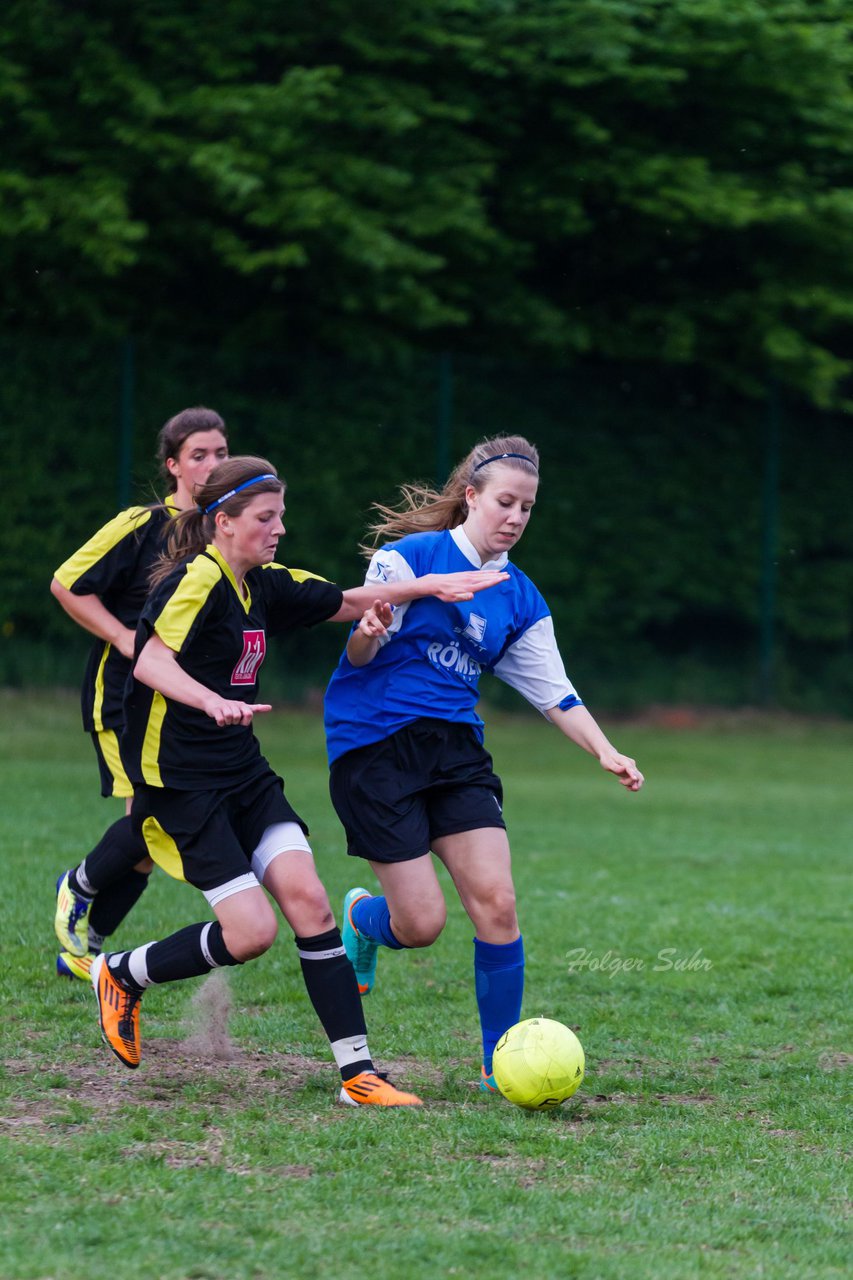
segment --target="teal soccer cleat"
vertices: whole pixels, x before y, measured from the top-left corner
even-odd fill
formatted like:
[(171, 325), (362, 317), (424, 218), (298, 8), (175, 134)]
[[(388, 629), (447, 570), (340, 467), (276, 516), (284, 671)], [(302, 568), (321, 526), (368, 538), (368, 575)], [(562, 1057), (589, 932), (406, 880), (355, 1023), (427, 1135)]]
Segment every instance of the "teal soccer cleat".
[(486, 1073), (484, 1066), (481, 1066), (481, 1075), (479, 1083), (479, 1090), (485, 1093), (491, 1093), (498, 1094), (499, 1090), (493, 1073)]
[(342, 940), (346, 954), (355, 971), (360, 994), (364, 996), (372, 990), (375, 980), (378, 947), (376, 943), (360, 935), (352, 921), (351, 914), (352, 908), (360, 899), (372, 896), (363, 888), (357, 887), (350, 890), (345, 896), (343, 910)]

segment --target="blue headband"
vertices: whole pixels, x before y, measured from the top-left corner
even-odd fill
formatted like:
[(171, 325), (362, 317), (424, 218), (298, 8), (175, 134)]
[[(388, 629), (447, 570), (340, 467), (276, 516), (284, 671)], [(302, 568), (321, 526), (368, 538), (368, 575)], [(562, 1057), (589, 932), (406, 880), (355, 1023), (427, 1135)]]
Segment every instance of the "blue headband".
[(198, 511), (203, 515), (208, 515), (223, 503), (241, 491), (252, 485), (261, 481), (270, 480), (278, 480), (277, 476), (271, 473), (266, 473), (251, 478), (230, 490), (205, 508), (198, 504)]
[(484, 466), (490, 463), (510, 458), (517, 458), (525, 461), (539, 471), (533, 459), (523, 454), (512, 452), (506, 452), (489, 457), (477, 464), (473, 470), (475, 473)]

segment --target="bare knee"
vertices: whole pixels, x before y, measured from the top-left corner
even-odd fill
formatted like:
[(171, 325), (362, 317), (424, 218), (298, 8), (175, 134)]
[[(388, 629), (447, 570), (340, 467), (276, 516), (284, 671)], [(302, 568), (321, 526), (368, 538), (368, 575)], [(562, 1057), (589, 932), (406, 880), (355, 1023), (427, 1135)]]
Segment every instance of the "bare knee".
[(513, 939), (518, 934), (518, 922), (516, 908), (516, 897), (513, 885), (495, 885), (484, 895), (478, 896), (476, 902), (471, 902), (469, 913), (477, 930), (477, 935), (487, 940), (503, 941)]
[(411, 948), (421, 948), (430, 946), (439, 936), (445, 925), (447, 916), (445, 903), (442, 901), (424, 905), (417, 913), (399, 915), (392, 910), (391, 915), (391, 926), (395, 936), (405, 946)]
[(313, 882), (302, 883), (288, 893), (282, 909), (295, 934), (302, 937), (311, 937), (328, 931), (334, 928), (336, 923), (325, 888), (318, 879)]
[(277, 923), (274, 916), (271, 912), (269, 917), (250, 923), (242, 922), (238, 925), (223, 926), (223, 939), (231, 955), (240, 963), (249, 961), (265, 953), (272, 945), (277, 935)]

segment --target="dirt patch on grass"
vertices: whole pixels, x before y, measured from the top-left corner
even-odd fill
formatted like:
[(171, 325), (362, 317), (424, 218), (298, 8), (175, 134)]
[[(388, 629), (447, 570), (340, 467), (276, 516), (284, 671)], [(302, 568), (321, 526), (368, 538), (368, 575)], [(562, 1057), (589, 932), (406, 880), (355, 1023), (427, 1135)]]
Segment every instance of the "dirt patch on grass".
[(826, 1072), (841, 1071), (848, 1070), (853, 1062), (853, 1054), (842, 1052), (834, 1052), (828, 1051), (821, 1054), (818, 1060), (818, 1065), (820, 1069)]
[[(39, 1037), (31, 1036), (22, 1055), (4, 1062), (5, 1073), (14, 1083), (14, 1094), (0, 1119), (0, 1132), (25, 1134), (72, 1125), (108, 1125), (111, 1118), (131, 1107), (143, 1107), (152, 1112), (167, 1112), (177, 1106), (202, 1109), (214, 1123), (207, 1130), (211, 1142), (196, 1145), (190, 1162), (219, 1162), (215, 1142), (215, 1117), (258, 1106), (263, 1111), (305, 1090), (309, 1112), (315, 1104), (337, 1118), (352, 1115), (352, 1108), (332, 1106), (339, 1094), (340, 1079), (330, 1052), (326, 1058), (266, 1049), (248, 1049), (234, 1042), (228, 1030), (233, 1000), (226, 974), (214, 970), (196, 990), (188, 1006), (182, 1040), (143, 1037), (141, 1066), (136, 1070), (127, 1069), (104, 1045), (99, 1049), (74, 1046), (59, 1059), (48, 1063), (39, 1051)], [(407, 1081), (427, 1079), (440, 1092), (446, 1073), (425, 1067), (414, 1059), (377, 1062), (376, 1067), (405, 1088)], [(163, 1147), (165, 1162), (183, 1164), (188, 1161), (179, 1145), (175, 1151)], [(311, 1173), (295, 1166), (282, 1176), (307, 1178)], [(306, 1109), (305, 1098), (293, 1105)]]
[(8, 1076), (20, 1080), (19, 1096), (9, 1102), (9, 1114), (0, 1120), (3, 1129), (49, 1126), (67, 1115), (70, 1107), (82, 1107), (95, 1122), (108, 1118), (116, 1109), (142, 1104), (152, 1109), (173, 1107), (176, 1103), (197, 1101), (229, 1110), (253, 1105), (268, 1106), (271, 1095), (291, 1095), (311, 1083), (322, 1085), (333, 1095), (337, 1078), (333, 1063), (326, 1065), (312, 1058), (296, 1054), (241, 1050), (229, 1041), (226, 1058), (220, 1043), (210, 1053), (199, 1049), (199, 1038), (192, 1036), (185, 1042), (153, 1039), (146, 1041), (142, 1065), (135, 1072), (126, 1068), (106, 1051), (64, 1061), (60, 1070), (46, 1074), (43, 1061), (29, 1055), (3, 1063)]
[(581, 1097), (580, 1101), (588, 1108), (599, 1108), (605, 1106), (619, 1106), (623, 1105), (638, 1106), (654, 1103), (664, 1106), (697, 1105), (708, 1105), (715, 1102), (714, 1095), (701, 1091), (695, 1094), (679, 1093), (657, 1093), (645, 1096), (625, 1093), (599, 1094)]
[[(224, 1114), (256, 1106), (268, 1111), (271, 1105), (309, 1088), (309, 1109), (315, 1100), (334, 1117), (345, 1118), (353, 1113), (349, 1107), (333, 1107), (341, 1084), (333, 1061), (293, 1053), (243, 1048), (232, 1041), (223, 1025), (209, 1020), (205, 1009), (204, 1030), (192, 1029), (186, 1040), (149, 1039), (144, 1042), (142, 1063), (136, 1071), (126, 1068), (105, 1048), (88, 1053), (79, 1049), (53, 1070), (46, 1070), (43, 1058), (29, 1053), (2, 1063), (8, 1077), (17, 1082), (17, 1096), (8, 1100), (5, 1116), (0, 1117), (0, 1132), (27, 1134), (71, 1122), (105, 1124), (121, 1109), (142, 1106), (149, 1110), (167, 1111), (177, 1105), (213, 1108)], [(406, 1058), (376, 1064), (403, 1087), (415, 1077), (424, 1080), (424, 1065)], [(445, 1073), (429, 1069), (430, 1084), (440, 1088)], [(283, 1174), (289, 1177), (311, 1176), (295, 1168)], [(171, 1156), (181, 1164), (184, 1157), (179, 1150)], [(211, 1158), (211, 1152), (200, 1152), (202, 1163)]]

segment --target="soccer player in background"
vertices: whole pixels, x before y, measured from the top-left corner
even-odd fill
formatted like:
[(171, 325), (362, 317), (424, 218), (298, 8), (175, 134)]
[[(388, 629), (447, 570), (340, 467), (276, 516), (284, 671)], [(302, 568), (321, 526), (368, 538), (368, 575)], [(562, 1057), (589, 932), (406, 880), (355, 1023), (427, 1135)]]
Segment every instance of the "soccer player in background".
[(57, 569), (50, 590), (68, 615), (96, 638), (86, 667), (81, 698), (84, 729), (92, 736), (99, 765), (102, 796), (125, 799), (125, 816), (113, 822), (83, 861), (58, 878), (54, 929), (62, 949), (55, 963), (58, 975), (89, 980), (92, 960), (138, 900), (147, 885), (152, 866), (142, 836), (133, 829), (129, 815), (133, 791), (122, 756), (123, 694), (131, 663), (137, 621), (148, 591), (148, 574), (161, 553), (164, 534), (175, 515), (194, 505), (193, 491), (228, 454), (226, 423), (216, 411), (199, 405), (182, 411), (166, 422), (159, 434), (157, 452), (166, 492), (164, 505), (134, 506), (118, 513)]
[(172, 875), (199, 888), (216, 918), (129, 951), (96, 957), (91, 972), (104, 1039), (122, 1063), (135, 1069), (140, 1060), (139, 1007), (146, 988), (246, 962), (266, 952), (276, 937), (277, 920), (266, 889), (293, 930), (307, 992), (329, 1040), (341, 1077), (340, 1100), (350, 1105), (411, 1106), (420, 1102), (376, 1074), (370, 1055), (358, 987), (314, 863), (306, 825), (285, 797), (283, 784), (262, 755), (251, 724), (255, 715), (271, 708), (258, 702), (258, 676), (270, 637), (324, 621), (356, 621), (367, 609), (435, 594), (448, 601), (460, 601), (503, 580), (503, 572), (433, 575), (346, 591), (318, 577), (273, 563), (283, 526), (283, 484), (271, 464), (260, 458), (240, 457), (221, 463), (196, 491), (197, 507), (176, 517), (137, 630), (137, 657), (125, 699), (126, 728), (121, 745), (134, 788), (133, 821), (154, 860)]
[(379, 507), (366, 583), (384, 591), (431, 572), (504, 570), (508, 579), (468, 604), (421, 599), (395, 609), (372, 608), (355, 628), (327, 690), (325, 712), (332, 800), (346, 831), (349, 854), (367, 859), (383, 891), (375, 897), (359, 886), (346, 894), (342, 937), (363, 994), (374, 985), (378, 946), (393, 950), (430, 946), (446, 924), (446, 906), (429, 850), (446, 866), (474, 929), (474, 973), (482, 1037), (481, 1089), (493, 1092), (492, 1051), (503, 1032), (520, 1019), (525, 961), (504, 819), (502, 786), (483, 743), (483, 724), (476, 711), (480, 672), (490, 671), (524, 695), (562, 734), (591, 754), (630, 791), (638, 791), (644, 780), (633, 759), (618, 753), (587, 710), (566, 675), (547, 604), (535, 586), (507, 557), (527, 527), (537, 494), (540, 462), (536, 448), (520, 435), (482, 440), (458, 466), (440, 493), (418, 486), (404, 486), (399, 508)]

